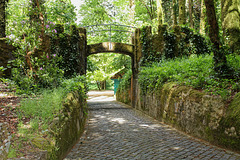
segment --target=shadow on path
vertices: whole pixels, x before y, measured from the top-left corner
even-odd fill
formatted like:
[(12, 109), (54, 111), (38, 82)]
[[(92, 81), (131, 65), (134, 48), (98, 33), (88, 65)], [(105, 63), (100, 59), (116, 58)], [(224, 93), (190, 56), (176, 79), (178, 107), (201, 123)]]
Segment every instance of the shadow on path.
[(179, 132), (169, 126), (159, 122), (144, 114), (131, 108), (128, 106), (116, 101), (111, 92), (103, 92), (103, 94), (96, 92), (89, 92), (89, 96), (88, 103), (90, 112), (89, 114), (89, 118), (85, 133), (66, 158), (64, 160), (80, 160), (78, 159), (87, 160), (124, 160), (122, 159), (131, 160), (145, 160), (178, 159), (213, 159), (217, 160), (222, 159), (222, 160), (231, 159), (240, 159), (240, 155), (211, 145), (200, 141)]

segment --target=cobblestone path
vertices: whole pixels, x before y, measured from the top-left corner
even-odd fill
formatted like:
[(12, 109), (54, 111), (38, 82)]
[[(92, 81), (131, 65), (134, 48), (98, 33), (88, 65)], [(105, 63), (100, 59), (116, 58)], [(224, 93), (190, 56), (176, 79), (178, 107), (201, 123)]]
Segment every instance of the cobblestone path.
[(78, 159), (87, 160), (145, 160), (178, 159), (199, 159), (224, 160), (228, 159), (232, 160), (236, 159), (240, 159), (240, 155), (205, 143), (181, 133), (172, 128), (153, 119), (118, 102), (112, 101), (99, 101), (95, 98), (94, 98), (88, 102), (90, 109), (89, 121), (86, 128), (86, 132), (80, 140), (64, 160), (80, 160)]

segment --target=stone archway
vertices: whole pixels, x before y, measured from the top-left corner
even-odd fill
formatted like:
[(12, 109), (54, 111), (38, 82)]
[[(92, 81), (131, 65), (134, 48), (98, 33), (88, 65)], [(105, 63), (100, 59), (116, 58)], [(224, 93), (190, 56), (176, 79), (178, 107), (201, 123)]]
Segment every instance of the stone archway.
[(98, 53), (118, 53), (128, 55), (131, 57), (133, 57), (134, 51), (134, 45), (126, 44), (122, 43), (108, 42), (105, 42), (96, 44), (88, 45), (87, 47), (88, 49), (87, 56)]
[(79, 41), (79, 60), (80, 73), (81, 75), (86, 74), (87, 57), (90, 55), (100, 53), (118, 53), (128, 55), (131, 57), (132, 61), (132, 71), (133, 77), (132, 75), (131, 95), (131, 104), (134, 109), (137, 104), (138, 89), (137, 86), (138, 81), (139, 63), (142, 56), (142, 52), (140, 40), (140, 30), (139, 28), (135, 29), (135, 32), (132, 37), (132, 44), (128, 44), (111, 42), (105, 42), (94, 44), (88, 45), (87, 42), (86, 29), (84, 28), (80, 28), (78, 29), (80, 38)]

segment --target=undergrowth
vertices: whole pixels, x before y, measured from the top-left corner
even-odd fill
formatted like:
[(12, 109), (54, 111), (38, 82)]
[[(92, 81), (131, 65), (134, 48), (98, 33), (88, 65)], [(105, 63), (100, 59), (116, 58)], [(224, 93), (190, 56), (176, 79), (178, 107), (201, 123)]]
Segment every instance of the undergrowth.
[[(85, 88), (85, 77), (81, 76), (77, 76), (77, 77), (63, 81), (60, 87), (50, 90), (43, 90), (39, 96), (34, 97), (30, 97), (21, 101), (18, 117), (20, 119), (24, 118), (28, 118), (31, 119), (28, 125), (32, 128), (31, 129), (27, 131), (34, 133), (40, 131), (48, 130), (47, 129), (49, 124), (59, 113), (59, 112), (62, 108), (62, 104), (64, 99), (69, 92), (76, 91), (81, 92), (84, 96), (86, 91)], [(21, 129), (22, 124), (23, 125), (24, 125), (21, 121), (19, 124)]]
[(123, 90), (130, 89), (131, 82), (132, 70), (128, 70), (123, 76), (123, 78), (122, 78), (118, 88), (119, 90)]
[(18, 118), (22, 119), (22, 117), (29, 118), (32, 120), (29, 123), (31, 127), (32, 132), (36, 132), (39, 131), (39, 124), (43, 123), (42, 124), (41, 127), (44, 131), (48, 126), (48, 123), (53, 120), (53, 118), (57, 115), (59, 111), (62, 107), (62, 101), (66, 93), (63, 88), (58, 88), (56, 89), (43, 91), (42, 95), (36, 98), (29, 98), (22, 101), (21, 102), (21, 106)]
[(85, 88), (86, 82), (84, 76), (78, 76), (71, 79), (67, 79), (63, 81), (59, 87), (54, 89), (46, 89), (41, 91), (41, 93), (36, 93), (36, 95), (25, 98), (20, 102), (20, 106), (18, 109), (18, 117), (19, 121), (18, 126), (17, 138), (16, 142), (11, 145), (11, 151), (8, 156), (10, 157), (14, 157), (17, 155), (21, 155), (21, 153), (17, 151), (22, 148), (21, 144), (27, 144), (32, 138), (37, 137), (47, 137), (51, 139), (52, 135), (49, 131), (49, 126), (53, 121), (53, 119), (59, 116), (63, 107), (63, 103), (65, 98), (69, 92), (76, 91), (80, 93), (84, 97), (86, 92)]
[[(186, 57), (171, 59), (161, 59), (161, 61), (157, 63), (152, 63), (141, 68), (139, 75), (138, 81), (140, 85), (143, 94), (152, 92), (156, 89), (161, 89), (164, 83), (169, 82), (174, 82), (180, 85), (184, 85), (192, 87), (195, 89), (202, 90), (207, 93), (211, 95), (220, 95), (223, 99), (227, 100), (234, 93), (240, 91), (240, 87), (239, 83), (240, 77), (240, 56), (238, 55), (231, 54), (227, 56), (228, 64), (232, 71), (230, 78), (221, 78), (214, 72), (213, 55), (191, 55), (190, 57)], [(124, 78), (123, 78), (121, 86), (126, 86), (129, 82), (129, 76)]]

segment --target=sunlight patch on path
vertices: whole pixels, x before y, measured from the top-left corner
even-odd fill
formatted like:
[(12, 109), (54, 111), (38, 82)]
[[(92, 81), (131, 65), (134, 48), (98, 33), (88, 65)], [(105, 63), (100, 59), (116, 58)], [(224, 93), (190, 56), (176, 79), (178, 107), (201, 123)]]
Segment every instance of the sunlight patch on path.
[(64, 160), (144, 160), (182, 159), (195, 160), (199, 159), (210, 160), (227, 160), (240, 159), (240, 155), (211, 145), (179, 132), (173, 128), (154, 119), (137, 110), (131, 108), (119, 102), (116, 102), (112, 91), (99, 92), (99, 91), (88, 92), (89, 97), (88, 101), (89, 111), (89, 119), (83, 136)]
[(115, 101), (116, 99), (114, 96), (114, 91), (89, 91), (87, 95), (88, 95), (88, 102), (102, 102), (111, 101)]

